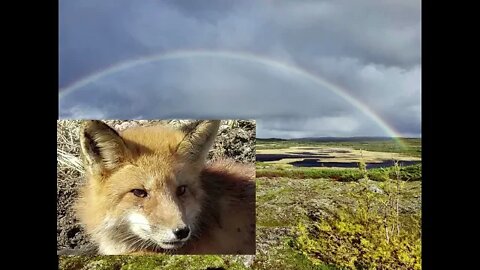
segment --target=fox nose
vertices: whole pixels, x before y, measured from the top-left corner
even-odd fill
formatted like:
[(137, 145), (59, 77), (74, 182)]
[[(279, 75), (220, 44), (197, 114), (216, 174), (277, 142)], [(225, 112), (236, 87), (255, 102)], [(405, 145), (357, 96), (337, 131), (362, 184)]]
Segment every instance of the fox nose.
[(190, 232), (190, 228), (187, 226), (183, 227), (177, 228), (173, 230), (174, 235), (180, 240), (185, 238), (189, 236)]

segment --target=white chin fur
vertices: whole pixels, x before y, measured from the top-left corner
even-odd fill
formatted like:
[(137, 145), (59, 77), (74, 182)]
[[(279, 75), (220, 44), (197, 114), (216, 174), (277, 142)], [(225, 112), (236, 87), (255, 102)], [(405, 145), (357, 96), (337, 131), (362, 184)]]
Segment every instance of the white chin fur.
[(152, 240), (156, 241), (157, 243), (170, 242), (177, 242), (178, 240), (173, 233), (171, 229), (166, 229), (162, 230), (158, 230), (156, 233), (152, 234)]
[(166, 229), (168, 230), (161, 230), (151, 236), (151, 240), (155, 241), (158, 245), (164, 249), (175, 249), (179, 248), (184, 245), (187, 240), (191, 237), (189, 237), (185, 239), (179, 240), (176, 237), (173, 233), (171, 229)]
[(147, 239), (148, 237), (147, 235), (151, 233), (151, 227), (149, 223), (149, 222), (144, 215), (137, 213), (132, 213), (128, 215), (128, 219), (130, 223), (130, 229), (136, 234), (142, 238)]
[(164, 242), (160, 242), (162, 243), (157, 243), (157, 245), (164, 249), (177, 249), (183, 246), (184, 244), (184, 242), (176, 242), (173, 244), (166, 243)]

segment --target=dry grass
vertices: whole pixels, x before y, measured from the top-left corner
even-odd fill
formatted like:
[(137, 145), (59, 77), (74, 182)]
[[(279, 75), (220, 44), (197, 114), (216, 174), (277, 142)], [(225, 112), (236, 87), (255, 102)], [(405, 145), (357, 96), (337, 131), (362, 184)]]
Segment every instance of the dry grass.
[(81, 120), (59, 120), (57, 123), (57, 180), (60, 181), (71, 178), (77, 178), (83, 175), (84, 171), (83, 167), (82, 162), (79, 156), (80, 150), (78, 142), (79, 140), (78, 131), (80, 126)]

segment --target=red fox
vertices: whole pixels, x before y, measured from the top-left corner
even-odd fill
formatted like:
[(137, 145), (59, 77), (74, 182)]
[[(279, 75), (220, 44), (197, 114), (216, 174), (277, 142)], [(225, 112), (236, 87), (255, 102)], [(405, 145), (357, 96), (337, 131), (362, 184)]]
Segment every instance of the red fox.
[(101, 121), (92, 120), (84, 122), (80, 130), (80, 142), (82, 156), (86, 173), (86, 184), (81, 188), (79, 197), (75, 205), (77, 216), (94, 243), (98, 245), (98, 253), (106, 255), (167, 253), (176, 254), (255, 254), (255, 169), (253, 165), (240, 164), (229, 160), (207, 162), (208, 153), (218, 132), (220, 120), (196, 121), (180, 128), (161, 126), (133, 127), (125, 130), (120, 133)]

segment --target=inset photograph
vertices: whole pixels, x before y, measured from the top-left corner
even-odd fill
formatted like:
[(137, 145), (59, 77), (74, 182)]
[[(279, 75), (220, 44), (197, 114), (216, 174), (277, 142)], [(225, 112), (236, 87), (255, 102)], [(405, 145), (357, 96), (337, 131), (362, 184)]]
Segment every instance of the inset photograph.
[(63, 255), (142, 255), (163, 253), (170, 254), (255, 254), (255, 143), (256, 123), (251, 120), (134, 120), (130, 121), (110, 120), (58, 120), (57, 128), (57, 254)]

